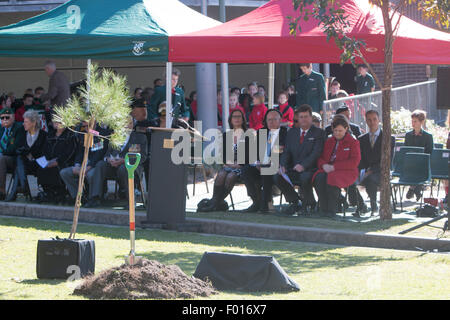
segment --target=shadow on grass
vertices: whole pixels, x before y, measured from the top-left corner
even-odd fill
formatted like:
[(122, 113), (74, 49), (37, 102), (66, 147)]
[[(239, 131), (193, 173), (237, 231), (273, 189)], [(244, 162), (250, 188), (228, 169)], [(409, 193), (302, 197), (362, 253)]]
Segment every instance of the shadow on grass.
[[(359, 218), (352, 217), (352, 212), (347, 212), (345, 219), (342, 214), (338, 214), (337, 219), (317, 217), (289, 216), (284, 216), (278, 213), (262, 214), (244, 213), (233, 211), (228, 212), (214, 212), (202, 213), (188, 212), (186, 217), (240, 222), (253, 223), (299, 227), (319, 228), (365, 232), (373, 232), (386, 230), (395, 227), (411, 223), (415, 215), (411, 214), (411, 218), (395, 218), (389, 221), (381, 221), (378, 216), (372, 217), (366, 216)], [(404, 216), (407, 213), (403, 212)]]
[(62, 283), (67, 282), (67, 280), (63, 279), (25, 279), (20, 282), (22, 284), (28, 284), (32, 285), (36, 284), (43, 285), (41, 284), (52, 285), (58, 285)]
[[(332, 269), (337, 270), (362, 265), (369, 265), (385, 261), (399, 261), (403, 259), (399, 258), (366, 255), (344, 254), (332, 251), (334, 249), (319, 247), (309, 247), (304, 249), (298, 248), (281, 252), (270, 253), (264, 250), (247, 246), (246, 254), (253, 255), (273, 256), (284, 270), (289, 274), (298, 274), (318, 271), (324, 269)], [(190, 251), (174, 253), (167, 253), (159, 251), (141, 251), (138, 255), (150, 260), (156, 260), (164, 264), (169, 265), (174, 264), (178, 266), (186, 273), (192, 275), (194, 272), (204, 253)], [(220, 250), (220, 252), (227, 253), (237, 253), (231, 249), (229, 250)], [(116, 256), (117, 259), (123, 256)]]

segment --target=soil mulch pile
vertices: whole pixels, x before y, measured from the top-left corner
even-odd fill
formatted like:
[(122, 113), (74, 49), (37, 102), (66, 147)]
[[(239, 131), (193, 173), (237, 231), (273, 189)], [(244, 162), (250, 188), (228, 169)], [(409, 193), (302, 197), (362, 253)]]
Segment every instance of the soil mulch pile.
[(147, 298), (160, 299), (187, 298), (193, 298), (199, 296), (205, 297), (217, 293), (211, 284), (194, 277), (188, 277), (177, 265), (171, 265), (167, 266), (154, 260), (142, 259), (140, 263), (132, 266), (126, 264), (106, 270), (97, 275), (93, 275), (86, 278), (84, 282), (74, 290), (74, 294), (96, 299), (143, 299)]

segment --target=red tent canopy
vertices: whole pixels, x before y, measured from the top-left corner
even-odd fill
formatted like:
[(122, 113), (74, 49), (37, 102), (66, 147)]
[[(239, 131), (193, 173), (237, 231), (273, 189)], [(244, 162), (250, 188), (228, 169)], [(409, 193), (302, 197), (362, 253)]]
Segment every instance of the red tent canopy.
[[(326, 42), (326, 36), (318, 25), (317, 20), (301, 21), (302, 31), (295, 36), (289, 35), (289, 20), (287, 16), (298, 17), (293, 8), (292, 0), (272, 0), (254, 11), (216, 27), (196, 32), (169, 37), (169, 61), (176, 62), (213, 62), (244, 63), (297, 63), (304, 62), (327, 63), (339, 63), (340, 52), (333, 40)], [(394, 63), (423, 64), (450, 64), (450, 34), (433, 29), (420, 24), (406, 17), (401, 17), (400, 26), (394, 42)], [(384, 26), (381, 9), (376, 6), (371, 6), (367, 0), (338, 0), (338, 6), (344, 9), (350, 24), (348, 35), (360, 40), (364, 40), (367, 45), (362, 51), (369, 63), (384, 63)]]

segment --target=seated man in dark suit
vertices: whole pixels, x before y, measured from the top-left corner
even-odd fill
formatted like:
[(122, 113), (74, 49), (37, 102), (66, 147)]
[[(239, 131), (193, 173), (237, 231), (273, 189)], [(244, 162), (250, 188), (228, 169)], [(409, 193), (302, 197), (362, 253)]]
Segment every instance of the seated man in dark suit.
[[(74, 205), (78, 190), (78, 182), (84, 155), (84, 134), (76, 134), (77, 145), (74, 158), (74, 165), (63, 169), (60, 171), (60, 175), (66, 186), (70, 196), (69, 203)], [(93, 183), (93, 178), (94, 168), (99, 160), (103, 159), (109, 143), (107, 139), (103, 139), (97, 136), (94, 136), (93, 146), (91, 147), (89, 151), (85, 177), (90, 187)], [(102, 136), (107, 136), (111, 134), (111, 130), (107, 128), (105, 129), (98, 124), (95, 126), (95, 130)], [(88, 125), (85, 121), (81, 126), (77, 127), (75, 131), (82, 132), (86, 132)], [(92, 187), (88, 190), (92, 193)]]
[[(325, 139), (325, 134), (323, 130), (317, 127), (312, 124), (312, 108), (308, 105), (302, 105), (295, 111), (294, 118), (294, 124), (299, 124), (301, 128), (293, 128), (288, 132), (286, 140), (286, 146), (281, 159), (280, 173), (275, 178), (276, 184), (285, 196), (286, 200), (290, 203), (286, 213), (292, 215), (301, 210), (306, 213), (309, 206), (312, 210), (316, 202), (314, 198), (311, 181), (313, 175), (317, 168), (317, 160), (320, 156), (322, 152)], [(292, 184), (285, 179), (284, 175), (285, 173), (291, 182), (299, 184), (304, 197), (302, 206), (299, 197)]]
[[(288, 131), (287, 127), (281, 127), (282, 113), (275, 109), (269, 109), (266, 114), (263, 123), (265, 126), (257, 131), (257, 163), (243, 166), (241, 179), (247, 187), (247, 191), (253, 202), (254, 203), (243, 212), (258, 212), (256, 211), (267, 212), (269, 209), (269, 203), (272, 199), (272, 187), (274, 183), (275, 174), (265, 174), (261, 171), (261, 167), (269, 167), (272, 160), (277, 153), (280, 158), (285, 145), (286, 136)], [(264, 157), (260, 152), (260, 147), (264, 148)], [(262, 130), (267, 130), (267, 135), (262, 135)], [(260, 141), (263, 137), (267, 137), (267, 141)], [(276, 169), (278, 170), (278, 165)]]
[[(347, 105), (343, 105), (336, 110), (335, 114), (342, 114), (346, 116), (349, 121), (350, 121), (351, 116), (351, 112), (348, 106)], [(359, 125), (350, 122), (350, 129), (351, 133), (356, 137), (354, 138), (358, 138), (361, 134), (362, 133), (360, 128)], [(327, 137), (332, 134), (332, 130), (331, 125), (328, 125), (325, 129), (326, 135)]]
[[(365, 187), (370, 200), (372, 216), (378, 209), (377, 202), (377, 189), (380, 183), (381, 160), (382, 148), (382, 136), (383, 132), (380, 127), (380, 121), (378, 112), (374, 110), (370, 110), (365, 113), (366, 122), (369, 128), (369, 132), (360, 136), (358, 139), (360, 143), (361, 159), (359, 166), (360, 174), (360, 180), (359, 184)], [(391, 157), (393, 153), (395, 141), (395, 138), (391, 136)], [(357, 210), (354, 215), (359, 216), (360, 212)], [(358, 198), (362, 197), (358, 193)]]
[[(90, 191), (90, 198), (85, 207), (96, 207), (100, 205), (103, 192), (104, 183), (106, 179), (117, 179), (119, 186), (119, 194), (127, 195), (128, 185), (128, 175), (125, 163), (125, 156), (128, 152), (139, 153), (141, 154), (140, 163), (136, 171), (139, 177), (144, 169), (142, 165), (146, 160), (147, 156), (147, 139), (145, 134), (134, 131), (131, 131), (127, 137), (124, 144), (118, 149), (113, 149), (111, 145), (108, 148), (105, 154), (104, 159), (99, 161), (94, 168), (92, 183), (89, 187), (93, 190)], [(131, 130), (133, 125), (132, 119), (130, 117), (129, 129)], [(129, 162), (133, 163), (131, 158)]]

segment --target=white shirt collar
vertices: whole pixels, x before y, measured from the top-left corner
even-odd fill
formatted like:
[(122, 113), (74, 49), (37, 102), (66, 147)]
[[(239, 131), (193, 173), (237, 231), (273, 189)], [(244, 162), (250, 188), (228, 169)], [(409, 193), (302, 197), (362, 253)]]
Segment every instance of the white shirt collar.
[[(377, 131), (373, 133), (375, 137), (378, 137), (380, 134), (381, 130), (380, 126)], [(371, 132), (368, 133), (373, 134)]]

